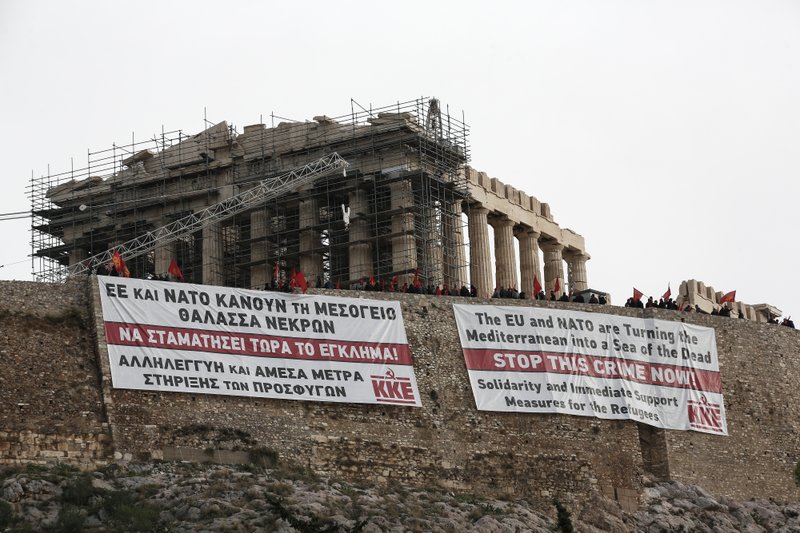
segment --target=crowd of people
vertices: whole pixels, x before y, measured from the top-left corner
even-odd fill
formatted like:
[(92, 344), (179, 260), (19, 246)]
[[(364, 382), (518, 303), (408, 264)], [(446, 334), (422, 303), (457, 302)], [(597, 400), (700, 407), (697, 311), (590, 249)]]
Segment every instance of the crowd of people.
[[(656, 308), (674, 310), (685, 312), (694, 312), (700, 314), (708, 314), (716, 316), (730, 317), (733, 316), (734, 311), (728, 303), (722, 304), (719, 308), (715, 307), (708, 313), (697, 304), (693, 306), (688, 303), (679, 303), (671, 298), (666, 299), (662, 298), (657, 302), (650, 296), (645, 304), (639, 299), (635, 299), (632, 297), (625, 302), (625, 307), (642, 308)], [(795, 328), (794, 324), (790, 317), (784, 318), (781, 322), (776, 318), (771, 317), (767, 322), (771, 324), (778, 324), (789, 327)], [(743, 319), (747, 318), (740, 308), (737, 312), (738, 318)]]
[(769, 320), (768, 323), (774, 324), (778, 324), (784, 326), (789, 327), (793, 329), (795, 328), (794, 322), (792, 321), (790, 316), (789, 316), (780, 321), (776, 318), (772, 318), (772, 316)]
[[(585, 295), (579, 293), (571, 296), (567, 293), (563, 293), (558, 297), (554, 291), (550, 291), (549, 297), (543, 290), (538, 291), (531, 299), (546, 301), (556, 301), (605, 305), (607, 300), (604, 294), (600, 293), (599, 296), (593, 292), (587, 300)], [(502, 288), (498, 287), (493, 290), (492, 298), (507, 299), (528, 299), (528, 295), (523, 291), (517, 291), (516, 288)]]
[[(396, 276), (387, 283), (384, 279), (362, 278), (345, 289), (381, 292), (390, 292), (444, 296), (477, 297), (479, 293), (474, 285), (462, 285), (460, 289), (450, 288), (446, 285), (429, 284), (424, 287), (416, 276), (413, 282), (400, 285)], [(660, 298), (657, 303), (651, 296), (645, 303), (639, 298), (629, 297), (623, 307), (640, 308), (656, 308), (727, 317), (732, 317), (733, 311), (729, 304), (713, 309), (709, 314), (698, 305), (692, 306), (687, 303), (679, 303), (672, 298)], [(607, 300), (604, 294), (591, 292), (587, 300), (583, 294), (570, 295), (565, 292), (558, 297), (554, 290), (547, 295), (541, 290), (531, 298), (543, 301), (553, 301), (607, 305)], [(282, 280), (275, 279), (260, 289), (262, 290), (292, 293), (298, 286), (295, 276)], [(523, 291), (518, 291), (515, 287), (506, 288), (496, 287), (491, 295), (492, 299), (528, 299), (528, 295)], [(122, 276), (113, 264), (101, 264), (92, 272), (99, 275)], [(340, 282), (323, 281), (319, 275), (312, 286), (316, 288), (340, 289)], [(162, 281), (184, 281), (171, 273), (163, 274), (148, 274), (147, 279)], [(788, 317), (780, 321), (776, 318), (770, 318), (767, 323), (795, 328), (794, 322)], [(737, 318), (744, 319), (744, 315), (740, 309)]]
[(643, 303), (640, 299), (635, 299), (631, 297), (625, 303), (624, 307), (643, 308), (657, 308), (675, 310), (688, 310), (684, 307), (680, 307), (676, 301), (671, 298), (663, 299), (665, 298), (660, 298), (658, 302), (654, 301), (653, 297), (649, 297), (647, 302)]

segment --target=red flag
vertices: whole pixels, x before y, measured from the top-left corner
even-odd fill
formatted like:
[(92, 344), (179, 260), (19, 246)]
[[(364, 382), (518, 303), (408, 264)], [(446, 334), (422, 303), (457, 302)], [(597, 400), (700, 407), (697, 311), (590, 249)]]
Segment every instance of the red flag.
[(112, 261), (113, 265), (119, 275), (125, 277), (130, 277), (130, 273), (124, 261), (118, 251), (115, 249), (112, 257)]
[(167, 272), (173, 276), (181, 282), (185, 281), (181, 270), (178, 265), (175, 259), (173, 258), (170, 264)]
[(369, 280), (369, 284), (374, 286), (375, 284), (375, 280), (374, 275), (371, 274)]
[(340, 278), (337, 278), (337, 280), (335, 284), (335, 289), (340, 289)]
[(307, 282), (302, 271), (299, 271), (296, 275), (296, 286), (298, 286), (302, 291), (304, 293), (306, 292), (308, 287)]
[(729, 302), (735, 302), (736, 292), (735, 290), (734, 290), (723, 295), (719, 301), (720, 305), (721, 304)]
[(290, 288), (292, 288), (296, 287), (298, 282), (297, 278), (297, 274), (294, 268), (292, 268), (292, 271), (289, 284)]
[(277, 282), (280, 276), (279, 262), (277, 261), (276, 260), (273, 272), (273, 280)]
[(121, 271), (123, 261), (118, 251), (115, 249), (112, 255), (111, 259), (114, 267), (118, 272)]
[(633, 300), (638, 302), (639, 301), (640, 301), (643, 295), (643, 293), (634, 287), (633, 290)]
[(419, 268), (417, 268), (413, 279), (413, 285), (416, 289), (421, 287), (421, 283), (419, 277)]
[(557, 295), (560, 293), (561, 287), (559, 278), (557, 277), (555, 281), (553, 290), (556, 295)]
[(542, 287), (536, 275), (534, 275), (533, 286), (534, 296), (539, 294), (542, 290)]
[(667, 300), (671, 297), (671, 289), (668, 283), (668, 288), (666, 292), (662, 295), (662, 299), (666, 301)]

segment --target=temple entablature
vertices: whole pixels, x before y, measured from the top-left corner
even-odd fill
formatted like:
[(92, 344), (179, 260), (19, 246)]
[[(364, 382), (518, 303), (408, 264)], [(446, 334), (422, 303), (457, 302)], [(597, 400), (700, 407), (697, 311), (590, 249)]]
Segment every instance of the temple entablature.
[(698, 312), (710, 314), (716, 314), (723, 306), (727, 306), (731, 311), (731, 316), (758, 322), (766, 322), (776, 319), (782, 315), (782, 311), (774, 306), (766, 303), (758, 304), (748, 304), (738, 301), (726, 301), (725, 297), (727, 293), (716, 291), (713, 287), (695, 279), (681, 281), (679, 292), (678, 301), (681, 306), (690, 305)]
[(477, 204), (493, 213), (501, 214), (518, 224), (529, 228), (541, 234), (540, 240), (553, 240), (561, 244), (566, 248), (576, 252), (586, 254), (584, 237), (569, 228), (562, 228), (554, 221), (549, 204), (540, 201), (535, 197), (504, 183), (496, 178), (489, 178), (486, 173), (467, 167), (465, 170), (472, 206)]
[[(498, 287), (517, 286), (517, 281), (513, 237), (519, 241), (519, 290), (532, 295), (535, 276), (546, 292), (574, 292), (588, 288), (585, 263), (590, 257), (586, 251), (584, 238), (572, 230), (560, 227), (553, 218), (549, 205), (530, 195), (470, 167), (464, 169), (468, 191), (470, 237), (482, 247), (488, 240), (487, 224), (494, 228), (495, 269), (495, 283)], [(489, 258), (485, 257), (476, 248), (476, 255), (471, 262), (476, 286), (481, 293), (492, 291)], [(565, 260), (567, 264), (568, 282), (565, 278), (564, 264)]]

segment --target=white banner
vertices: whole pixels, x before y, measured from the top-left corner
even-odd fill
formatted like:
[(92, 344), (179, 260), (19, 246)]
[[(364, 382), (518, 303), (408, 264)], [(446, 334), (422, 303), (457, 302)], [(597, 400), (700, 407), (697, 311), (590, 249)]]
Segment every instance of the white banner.
[(543, 308), (476, 305), (454, 305), (454, 313), (476, 404), (479, 410), (542, 413), (561, 413), (611, 419), (630, 419), (663, 428), (688, 430), (727, 435), (727, 430), (715, 338), (713, 329), (677, 322)]
[(98, 276), (113, 385), (118, 388), (318, 401), (421, 406), (399, 302), (289, 294), (128, 278)]

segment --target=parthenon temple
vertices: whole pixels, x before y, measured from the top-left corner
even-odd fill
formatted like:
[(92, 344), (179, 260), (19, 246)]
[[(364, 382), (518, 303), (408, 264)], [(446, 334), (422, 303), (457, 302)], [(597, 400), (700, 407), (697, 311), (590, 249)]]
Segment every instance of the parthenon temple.
[(366, 109), (351, 101), (351, 113), (339, 117), (317, 116), (311, 121), (291, 121), (271, 115), (269, 126), (263, 120), (240, 131), (225, 122), (209, 123), (201, 133), (164, 132), (149, 139), (90, 153), (87, 168), (32, 179), (30, 190), (34, 220), (32, 244), (36, 276), (41, 280), (62, 280), (70, 267), (197, 211), (216, 204), (335, 151), (349, 163), (346, 172), (324, 173), (298, 189), (268, 198), (243, 212), (208, 222), (173, 239), (155, 243), (152, 249), (125, 259), (134, 277), (165, 273), (174, 258), (189, 282), (263, 289), (277, 277), (284, 280), (296, 268), (310, 281), (345, 287), (365, 279), (396, 280), (401, 285), (417, 278), (423, 283), (457, 288), (474, 285), (481, 296), (490, 295), (495, 287), (514, 288), (532, 295), (535, 276), (549, 294), (557, 282), (564, 292), (588, 289), (584, 237), (555, 223), (548, 204), (469, 166), (469, 128), (435, 99), (423, 98), (386, 107)]

